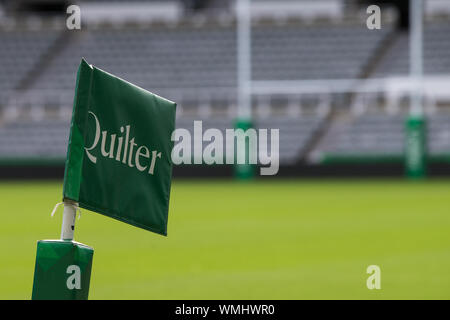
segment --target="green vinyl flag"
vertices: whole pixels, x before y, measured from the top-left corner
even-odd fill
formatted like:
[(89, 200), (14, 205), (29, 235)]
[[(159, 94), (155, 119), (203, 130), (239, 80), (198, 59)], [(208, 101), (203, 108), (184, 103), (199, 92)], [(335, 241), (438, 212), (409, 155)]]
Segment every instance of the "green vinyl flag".
[(171, 152), (173, 145), (171, 135), (174, 129), (176, 104), (147, 91), (97, 68), (82, 60), (78, 70), (73, 111), (65, 169), (63, 197), (78, 202), (79, 206), (119, 220), (167, 236), (167, 222), (172, 169)]

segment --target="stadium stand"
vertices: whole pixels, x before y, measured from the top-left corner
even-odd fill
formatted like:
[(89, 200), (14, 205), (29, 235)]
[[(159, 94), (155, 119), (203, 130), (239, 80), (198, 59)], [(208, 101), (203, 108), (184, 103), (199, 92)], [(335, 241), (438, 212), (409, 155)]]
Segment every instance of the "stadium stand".
[(42, 56), (46, 54), (58, 38), (59, 33), (54, 30), (40, 30), (22, 29), (18, 28), (12, 30), (0, 29), (0, 41), (1, 45), (0, 56), (0, 95), (14, 89), (20, 89), (21, 81), (23, 81)]
[(48, 161), (56, 160), (60, 161), (64, 159), (67, 149), (67, 144), (69, 132), (69, 126), (68, 122), (58, 121), (29, 121), (23, 120), (5, 124), (0, 127), (0, 147), (1, 161), (14, 161), (19, 163), (23, 161), (30, 163), (37, 162), (44, 160)]
[[(66, 41), (65, 47), (54, 57), (31, 83), (25, 95), (46, 95), (46, 103), (51, 103), (46, 92), (73, 92), (76, 72), (80, 57), (84, 57), (90, 62), (138, 85), (176, 100), (180, 91), (189, 91), (202, 90), (206, 96), (213, 97), (212, 105), (219, 89), (225, 89), (230, 98), (226, 103), (235, 104), (236, 74), (236, 39), (234, 26), (225, 27), (216, 25), (201, 27), (165, 27), (131, 26), (113, 30), (104, 26), (75, 33), (69, 33), (70, 41)], [(298, 23), (282, 25), (267, 23), (255, 28), (253, 34), (253, 69), (254, 79), (316, 79), (325, 77), (342, 78), (358, 77), (370, 58), (371, 53), (392, 29), (388, 28), (379, 33), (371, 33), (366, 29), (345, 23), (329, 26), (320, 24), (307, 26)], [(302, 150), (321, 120), (321, 116), (295, 119), (288, 119), (285, 115), (284, 120), (262, 120), (265, 126), (270, 128), (281, 127), (282, 146), (280, 151), (282, 160), (291, 163), (302, 158)], [(177, 123), (184, 123), (181, 116)], [(63, 151), (59, 157), (65, 157)], [(182, 99), (181, 108), (185, 107)]]
[[(398, 106), (395, 115), (382, 110), (370, 110), (362, 114), (345, 116), (336, 118), (323, 139), (311, 156), (314, 161), (334, 162), (351, 161), (401, 161), (404, 151), (404, 130), (406, 114)], [(450, 74), (450, 60), (447, 53), (450, 48), (450, 39), (448, 35), (450, 31), (450, 21), (440, 19), (436, 21), (431, 19), (426, 22), (424, 30), (424, 72), (430, 76), (441, 76)], [(395, 34), (392, 42), (376, 66), (371, 76), (375, 78), (397, 76), (407, 76), (409, 72), (409, 35), (402, 30)], [(449, 124), (449, 114), (443, 110), (435, 109), (427, 113), (428, 125), (428, 150), (432, 159), (450, 155)], [(433, 86), (432, 94), (439, 90), (439, 86)], [(430, 90), (425, 88), (425, 93)]]
[(337, 25), (330, 25), (302, 26), (268, 27), (255, 30), (253, 53), (253, 72), (255, 80), (277, 80), (320, 79), (350, 79), (360, 77), (362, 71), (370, 59), (374, 51), (392, 30), (389, 26), (377, 33), (372, 33), (366, 28), (361, 28), (354, 24), (341, 23)]
[(450, 113), (442, 113), (431, 116), (428, 123), (428, 132), (429, 142), (428, 149), (431, 154), (437, 157), (442, 156), (448, 156), (450, 153)]
[[(193, 120), (204, 120), (204, 128), (215, 127), (222, 130), (232, 127), (235, 113), (237, 84), (236, 31), (234, 20), (214, 21), (187, 16), (176, 22), (121, 23), (117, 25), (106, 23), (87, 24), (79, 31), (62, 31), (43, 25), (32, 30), (20, 27), (0, 29), (0, 72), (0, 105), (4, 104), (0, 125), (0, 159), (64, 159), (66, 150), (68, 123), (75, 84), (76, 70), (81, 58), (144, 88), (178, 102), (177, 127), (192, 130)], [(252, 31), (252, 80), (301, 80), (379, 78), (406, 75), (408, 71), (408, 35), (394, 27), (393, 23), (385, 23), (380, 30), (368, 30), (361, 22), (334, 17), (313, 21), (275, 16), (271, 18), (255, 21)], [(334, 114), (316, 112), (292, 114), (269, 93), (266, 100), (254, 96), (255, 128), (280, 128), (280, 164), (291, 165), (310, 158), (316, 161), (368, 159), (400, 160), (403, 155), (405, 113), (370, 110), (357, 114), (350, 112), (352, 92), (347, 92), (338, 97), (330, 93), (329, 104)], [(425, 28), (425, 70), (428, 75), (446, 75), (450, 73), (449, 42), (450, 20), (428, 19)], [(431, 154), (437, 156), (450, 154), (450, 142), (449, 115), (442, 110), (428, 114), (429, 148)], [(302, 109), (302, 97), (291, 96), (282, 98), (292, 99)], [(49, 106), (60, 108), (62, 112), (48, 114)], [(30, 104), (35, 111), (27, 118), (27, 108)], [(7, 111), (13, 109), (19, 113), (10, 117)], [(268, 113), (264, 114), (263, 104), (269, 104)], [(25, 135), (33, 136), (32, 141), (24, 139)]]
[[(330, 162), (343, 162), (348, 161), (353, 162), (364, 161), (376, 162), (391, 161), (401, 161), (404, 152), (405, 126), (405, 114), (392, 115), (385, 113), (372, 114), (366, 113), (359, 116), (342, 119), (335, 121), (318, 147), (316, 152), (313, 157), (315, 161)], [(436, 114), (431, 114), (427, 116), (427, 121), (428, 141), (427, 150), (432, 158), (447, 157), (450, 155), (450, 115), (447, 113), (439, 112)]]
[(77, 36), (50, 65), (37, 80), (32, 88), (37, 89), (74, 89), (76, 71), (81, 57), (85, 57), (87, 61), (95, 65), (147, 89), (158, 88), (185, 88), (211, 86), (220, 87), (233, 85), (235, 62), (233, 58), (233, 35), (231, 30), (156, 30), (152, 29), (148, 30), (127, 29), (117, 30), (100, 29), (85, 32)]
[(256, 122), (255, 128), (280, 129), (279, 146), (279, 152), (280, 162), (284, 165), (293, 165), (306, 156), (308, 144), (323, 124), (325, 116), (315, 115), (306, 115), (297, 119), (293, 119), (288, 117), (273, 117), (270, 119), (262, 119)]
[[(284, 117), (276, 117), (269, 119), (263, 119), (257, 120), (254, 124), (255, 129), (265, 129), (269, 130), (282, 128), (280, 131), (280, 147), (279, 151), (280, 161), (285, 164), (293, 164), (297, 162), (300, 156), (304, 154), (304, 148), (323, 122), (323, 117), (308, 115), (301, 118), (295, 119)], [(229, 119), (214, 117), (209, 118), (187, 117), (182, 117), (177, 120), (177, 127), (189, 130), (193, 133), (193, 125), (194, 121), (202, 120), (203, 132), (210, 128), (218, 128), (222, 133), (225, 138), (225, 130), (233, 127), (233, 122)], [(205, 148), (208, 143), (204, 142), (203, 147)], [(270, 153), (270, 140), (268, 149)]]
[(385, 113), (373, 114), (365, 113), (356, 117), (352, 118), (339, 119), (332, 124), (318, 149), (322, 161), (368, 160), (377, 160), (396, 157), (401, 157), (403, 151), (404, 141), (404, 115), (389, 115)]
[[(450, 41), (449, 37), (450, 29), (450, 25), (449, 21), (441, 21), (435, 22), (431, 21), (426, 24), (424, 31), (424, 72), (427, 74), (450, 74), (450, 56), (445, 53), (450, 51)], [(403, 32), (399, 32), (394, 43), (376, 69), (374, 76), (378, 77), (383, 76), (383, 77), (395, 75), (406, 75), (409, 71), (409, 35)]]
[[(1, 161), (22, 161), (26, 160), (28, 162), (46, 160), (63, 160), (66, 153), (69, 129), (69, 125), (67, 121), (43, 121), (21, 120), (6, 124), (0, 127), (0, 147)], [(255, 128), (272, 129), (278, 129), (282, 127), (280, 131), (280, 162), (287, 164), (294, 164), (303, 153), (303, 148), (313, 136), (323, 120), (323, 118), (315, 116), (306, 116), (298, 119), (294, 119), (282, 117), (276, 118), (269, 120), (260, 120), (255, 123)], [(210, 118), (188, 117), (190, 116), (182, 117), (177, 120), (177, 128), (184, 128), (190, 131), (193, 137), (193, 127), (194, 121), (202, 120), (203, 132), (210, 128), (216, 128), (222, 131), (223, 136), (225, 137), (225, 130), (233, 127), (233, 123), (231, 119), (215, 117)], [(202, 144), (205, 148), (207, 143)]]
[[(200, 29), (182, 27), (173, 29), (163, 28), (138, 29), (132, 28), (116, 30), (105, 29), (89, 30), (78, 35), (49, 66), (35, 82), (33, 89), (74, 89), (76, 70), (80, 57), (84, 56), (88, 61), (147, 89), (159, 88), (236, 87), (236, 42), (235, 29), (230, 27), (209, 26)], [(325, 77), (334, 78), (356, 78), (371, 56), (371, 53), (390, 31), (389, 27), (378, 33), (370, 33), (368, 29), (357, 28), (353, 25), (323, 26), (312, 26), (306, 27), (298, 25), (280, 26), (272, 25), (255, 28), (253, 35), (253, 74), (255, 80), (321, 79)]]

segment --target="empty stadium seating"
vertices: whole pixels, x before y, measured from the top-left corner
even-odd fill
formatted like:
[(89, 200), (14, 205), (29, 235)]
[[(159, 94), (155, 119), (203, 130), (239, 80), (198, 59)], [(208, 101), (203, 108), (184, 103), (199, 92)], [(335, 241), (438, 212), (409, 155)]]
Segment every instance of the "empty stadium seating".
[[(42, 121), (22, 120), (0, 126), (0, 159), (5, 160), (15, 160), (23, 158), (36, 160), (57, 159), (61, 160), (65, 158), (69, 131), (69, 123), (65, 121)], [(322, 118), (315, 116), (307, 116), (299, 119), (277, 118), (270, 120), (260, 120), (255, 122), (255, 129), (280, 129), (280, 161), (285, 164), (294, 164), (302, 153), (303, 148), (318, 128), (321, 123)], [(202, 120), (203, 133), (209, 128), (216, 128), (220, 130), (225, 138), (225, 130), (233, 128), (234, 124), (230, 119), (224, 118), (212, 118), (182, 117), (177, 122), (177, 128), (183, 128), (189, 130), (192, 137), (194, 136), (193, 127), (195, 121)], [(202, 144), (205, 147), (207, 143)]]
[[(424, 72), (427, 74), (446, 74), (450, 73), (450, 56), (447, 54), (450, 50), (450, 23), (447, 21), (443, 22), (430, 22), (425, 25), (424, 32)], [(409, 37), (408, 33), (398, 33), (398, 36), (394, 43), (376, 69), (374, 76), (383, 76), (404, 75), (409, 73)]]
[[(308, 115), (303, 117), (295, 119), (284, 117), (274, 117), (270, 119), (259, 119), (254, 121), (254, 129), (279, 129), (279, 150), (280, 162), (284, 164), (295, 164), (303, 154), (305, 147), (314, 134), (319, 128), (323, 121), (323, 116)], [(230, 119), (210, 118), (200, 119), (197, 117), (181, 117), (177, 122), (177, 128), (184, 128), (190, 131), (193, 137), (193, 127), (194, 121), (202, 120), (203, 132), (210, 128), (216, 128), (220, 130), (225, 138), (225, 130), (234, 128), (234, 124)], [(268, 149), (270, 153), (270, 138), (269, 143)], [(208, 143), (203, 143), (204, 148)], [(270, 132), (267, 133), (270, 137)]]
[(50, 29), (38, 30), (23, 29), (19, 28), (11, 30), (0, 30), (0, 95), (4, 95), (9, 91), (17, 88), (20, 84), (26, 78), (28, 73), (35, 67), (41, 57), (48, 52), (49, 48), (54, 44), (60, 32)]
[[(373, 114), (367, 113), (353, 118), (346, 118), (335, 121), (317, 149), (320, 160), (353, 159), (369, 159), (375, 161), (385, 159), (401, 158), (404, 152), (405, 138), (405, 128), (406, 114), (391, 115), (384, 113)], [(446, 113), (442, 114), (427, 115), (427, 149), (430, 156), (450, 156), (450, 115)]]
[(428, 133), (428, 149), (431, 155), (450, 155), (450, 115), (447, 113), (443, 113), (429, 117), (429, 122), (427, 123)]
[(305, 156), (306, 149), (310, 141), (322, 125), (324, 120), (323, 116), (308, 115), (296, 119), (285, 117), (274, 117), (267, 119), (256, 121), (256, 128), (279, 129), (279, 152), (280, 162), (284, 165), (291, 165), (296, 163)]
[[(85, 31), (73, 36), (73, 40), (49, 66), (35, 82), (33, 89), (74, 89), (77, 65), (82, 57), (99, 67), (150, 90), (158, 88), (235, 87), (237, 78), (236, 69), (236, 38), (235, 29), (230, 27), (209, 26), (202, 28), (182, 27), (171, 29), (166, 27), (141, 29), (130, 28), (113, 30), (105, 28)], [(374, 50), (391, 29), (387, 27), (378, 33), (372, 33), (365, 28), (357, 28), (353, 25), (321, 26), (306, 26), (296, 24), (285, 26), (270, 25), (253, 28), (253, 79), (258, 80), (278, 80), (336, 78), (351, 78), (358, 77)]]
[[(193, 120), (203, 120), (204, 129), (214, 127), (223, 130), (233, 127), (231, 107), (236, 105), (237, 70), (236, 43), (236, 30), (234, 24), (207, 23), (200, 25), (185, 22), (173, 25), (155, 24), (113, 26), (109, 25), (87, 26), (80, 31), (58, 31), (44, 26), (35, 30), (20, 28), (0, 31), (0, 106), (12, 89), (17, 96), (29, 97), (26, 105), (35, 107), (42, 101), (51, 106), (60, 105), (69, 110), (72, 100), (68, 98), (63, 104), (58, 97), (66, 97), (74, 91), (77, 66), (82, 56), (90, 63), (140, 86), (179, 102), (177, 126), (192, 130)], [(367, 75), (367, 70), (375, 70), (368, 76), (377, 77), (408, 73), (408, 37), (387, 24), (380, 30), (370, 30), (355, 22), (329, 21), (306, 24), (300, 21), (264, 21), (256, 24), (252, 31), (252, 79), (257, 80), (286, 80), (351, 79)], [(330, 156), (345, 157), (363, 155), (367, 157), (388, 156), (399, 157), (403, 155), (405, 114), (394, 115), (370, 110), (356, 117), (348, 115), (334, 118), (328, 123), (323, 114), (294, 116), (281, 112), (254, 119), (255, 128), (280, 128), (280, 164), (293, 164), (305, 158), (310, 151), (325, 157)], [(64, 159), (69, 129), (68, 119), (44, 120), (5, 119), (0, 124), (0, 159)], [(429, 74), (449, 74), (450, 22), (431, 22), (425, 28), (425, 71)], [(450, 116), (439, 113), (428, 117), (429, 136), (428, 147), (432, 155), (450, 154)], [(380, 61), (373, 57), (392, 35), (394, 40)], [(207, 104), (214, 112), (204, 112), (201, 104)], [(274, 103), (271, 109), (277, 109), (278, 105)], [(41, 99), (33, 99), (37, 94)]]
[(382, 114), (364, 114), (354, 118), (346, 118), (335, 121), (323, 139), (318, 149), (320, 153), (323, 157), (365, 157), (370, 156), (374, 157), (395, 156), (399, 156), (403, 153), (404, 137), (404, 116), (400, 115), (394, 116), (380, 113)]
[[(76, 70), (82, 56), (89, 62), (151, 91), (164, 92), (176, 92), (199, 88), (213, 94), (220, 88), (236, 90), (236, 28), (214, 25), (200, 28), (182, 26), (173, 28), (161, 26), (157, 27), (124, 27), (117, 29), (105, 27), (84, 30), (76, 33), (66, 33), (69, 40), (60, 53), (54, 56), (30, 86), (27, 92), (73, 91), (75, 84)], [(367, 29), (345, 24), (333, 26), (320, 25), (306, 26), (297, 23), (285, 25), (268, 24), (255, 27), (253, 31), (253, 78), (263, 80), (275, 79), (279, 80), (358, 77), (373, 51), (392, 29), (388, 28), (378, 33), (370, 33)], [(288, 118), (284, 116), (259, 121), (256, 126), (280, 129), (280, 160), (285, 163), (293, 163), (299, 160), (306, 144), (321, 122), (321, 117)], [(43, 144), (46, 138), (45, 127), (35, 124), (26, 131), (35, 130), (35, 138), (42, 137)], [(192, 128), (191, 118), (182, 116), (178, 120), (179, 126), (186, 124)], [(41, 154), (32, 146), (26, 149), (24, 155), (35, 150), (37, 157)], [(235, 95), (231, 93), (228, 103), (233, 103)], [(59, 147), (61, 157), (64, 157), (63, 147)], [(225, 120), (228, 124), (232, 128), (231, 120)], [(59, 146), (65, 144), (61, 143), (54, 143)]]
[(22, 120), (0, 126), (0, 158), (3, 160), (47, 160), (51, 159), (64, 160), (67, 149), (67, 143), (69, 135), (69, 123), (60, 121), (32, 121)]

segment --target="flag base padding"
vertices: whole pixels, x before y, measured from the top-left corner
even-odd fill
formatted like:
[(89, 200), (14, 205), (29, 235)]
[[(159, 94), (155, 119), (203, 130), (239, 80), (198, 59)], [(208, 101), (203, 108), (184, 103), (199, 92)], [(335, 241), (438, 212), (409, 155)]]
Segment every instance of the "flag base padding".
[(409, 116), (406, 121), (406, 141), (405, 160), (406, 174), (408, 178), (416, 179), (425, 178), (427, 169), (426, 156), (426, 143), (427, 139), (426, 120), (423, 116)]
[(32, 296), (32, 300), (84, 300), (88, 299), (90, 281), (94, 249), (86, 245), (74, 241), (60, 240), (40, 240), (37, 244), (37, 251)]
[[(245, 146), (243, 150), (236, 150), (235, 156), (234, 175), (236, 179), (241, 180), (251, 180), (254, 176), (254, 165), (249, 163), (250, 145), (250, 141), (246, 139)], [(246, 131), (252, 127), (252, 122), (247, 119), (237, 119), (235, 122), (235, 129), (241, 129)], [(245, 155), (246, 162), (243, 164), (237, 164), (237, 154), (243, 152)]]

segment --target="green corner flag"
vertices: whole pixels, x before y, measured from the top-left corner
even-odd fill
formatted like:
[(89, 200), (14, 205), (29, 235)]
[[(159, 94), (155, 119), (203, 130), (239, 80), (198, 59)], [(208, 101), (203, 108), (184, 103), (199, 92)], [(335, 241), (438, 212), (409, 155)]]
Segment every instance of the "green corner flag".
[(171, 153), (173, 145), (171, 135), (175, 128), (175, 118), (176, 104), (90, 65), (82, 59), (78, 72), (74, 104), (65, 169), (63, 197), (78, 202), (79, 206), (159, 234), (167, 235), (167, 223), (172, 170)]

